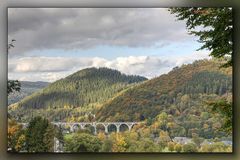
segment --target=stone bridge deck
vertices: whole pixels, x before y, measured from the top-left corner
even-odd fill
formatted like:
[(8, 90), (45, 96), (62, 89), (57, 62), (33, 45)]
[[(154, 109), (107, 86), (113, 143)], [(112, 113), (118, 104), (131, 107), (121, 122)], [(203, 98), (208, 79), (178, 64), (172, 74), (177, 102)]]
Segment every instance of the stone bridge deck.
[[(120, 132), (120, 127), (123, 125), (127, 126), (129, 131), (131, 130), (134, 125), (141, 123), (142, 122), (68, 122), (50, 122), (54, 125), (58, 127), (64, 127), (68, 126), (70, 127), (70, 131), (73, 132), (77, 131), (79, 128), (82, 129), (83, 129), (88, 125), (92, 126), (94, 129), (94, 134), (97, 134), (97, 126), (103, 126), (106, 134), (107, 133), (109, 132), (109, 126), (114, 125), (116, 128), (117, 133)], [(20, 123), (25, 127), (27, 127), (28, 123)]]

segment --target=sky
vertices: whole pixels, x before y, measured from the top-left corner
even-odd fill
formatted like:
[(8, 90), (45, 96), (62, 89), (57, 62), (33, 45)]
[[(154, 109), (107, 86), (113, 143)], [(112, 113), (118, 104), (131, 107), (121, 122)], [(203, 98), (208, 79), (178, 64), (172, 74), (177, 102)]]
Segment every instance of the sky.
[(170, 14), (167, 8), (57, 8), (8, 8), (8, 41), (15, 39), (14, 46), (16, 47), (10, 49), (8, 54), (8, 75), (9, 79), (17, 79), (23, 81), (41, 81), (54, 82), (84, 68), (95, 67), (106, 67), (119, 70), (123, 73), (130, 75), (139, 75), (144, 76), (150, 79), (161, 75), (168, 72), (174, 67), (190, 63), (196, 60), (209, 58), (209, 51), (206, 50), (196, 51), (201, 45), (193, 35), (189, 35), (184, 21), (178, 21), (174, 15)]

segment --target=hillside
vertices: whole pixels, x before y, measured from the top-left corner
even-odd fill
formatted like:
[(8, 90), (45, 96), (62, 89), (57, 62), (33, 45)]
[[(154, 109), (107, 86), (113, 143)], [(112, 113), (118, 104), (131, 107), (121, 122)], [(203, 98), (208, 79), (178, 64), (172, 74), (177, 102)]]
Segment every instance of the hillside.
[(232, 99), (232, 68), (218, 68), (221, 66), (222, 62), (211, 60), (202, 60), (200, 61), (195, 61), (194, 63), (175, 68), (167, 74), (162, 75), (158, 77), (144, 82), (136, 86), (127, 89), (105, 102), (96, 114), (96, 119), (99, 121), (144, 121), (147, 126), (136, 127), (140, 132), (149, 131), (156, 136), (158, 136), (161, 130), (167, 131), (170, 137), (186, 137), (199, 136), (208, 139), (218, 137), (226, 137), (227, 135), (220, 129), (224, 122), (220, 114), (214, 114), (211, 110), (211, 106), (208, 105), (208, 102), (216, 101), (225, 97), (230, 102)]
[(183, 65), (180, 67), (176, 67), (168, 73), (147, 81), (146, 78), (138, 76), (129, 76), (122, 74), (118, 71), (106, 68), (88, 68), (75, 73), (63, 79), (58, 80), (47, 87), (25, 98), (18, 103), (14, 104), (9, 107), (9, 115), (21, 122), (28, 122), (32, 117), (39, 116), (46, 117), (51, 121), (61, 121), (74, 122), (79, 121), (83, 122), (96, 121), (144, 121), (146, 126), (141, 126), (135, 129), (144, 130), (158, 135), (161, 130), (167, 131), (170, 137), (177, 137), (182, 136), (191, 137), (195, 134), (207, 139), (218, 137), (228, 137), (220, 129), (223, 124), (222, 117), (218, 114), (211, 113), (211, 108), (206, 102), (226, 98), (231, 102), (232, 94), (232, 68), (219, 68), (224, 62), (213, 60), (201, 60), (187, 65)]
[(197, 61), (192, 64), (185, 65), (175, 68), (167, 74), (161, 75), (161, 76), (147, 81), (126, 91), (119, 96), (113, 98), (104, 104), (97, 114), (97, 118), (100, 121), (139, 121), (156, 117), (160, 113), (164, 111), (168, 113), (172, 113), (175, 117), (178, 113), (180, 116), (189, 115), (186, 113), (192, 112), (195, 107), (199, 115), (203, 110), (204, 102), (211, 99), (216, 99), (227, 95), (231, 95), (232, 81), (232, 73), (231, 69), (219, 69), (221, 62), (216, 61), (200, 60), (202, 61)]
[(49, 85), (49, 83), (47, 82), (38, 81), (38, 82), (22, 81), (20, 81), (21, 87), (21, 88), (20, 92), (15, 92), (11, 93), (8, 97), (8, 105), (10, 105), (17, 102), (22, 99), (41, 89), (42, 89)]
[(18, 103), (13, 105), (9, 107), (9, 114), (15, 118), (19, 121), (28, 121), (31, 117), (38, 116), (48, 117), (47, 118), (53, 121), (89, 121), (90, 119), (86, 115), (97, 110), (98, 106), (113, 96), (117, 93), (130, 86), (143, 81), (147, 79), (140, 76), (127, 75), (123, 74), (118, 71), (106, 68), (87, 68), (79, 71), (63, 79), (58, 80), (42, 90), (35, 93), (25, 98)]

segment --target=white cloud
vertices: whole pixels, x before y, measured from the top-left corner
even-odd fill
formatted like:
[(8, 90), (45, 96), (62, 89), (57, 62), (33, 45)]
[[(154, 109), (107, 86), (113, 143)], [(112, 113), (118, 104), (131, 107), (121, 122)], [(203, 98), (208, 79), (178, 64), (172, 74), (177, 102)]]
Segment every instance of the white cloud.
[(130, 56), (128, 57), (119, 57), (112, 61), (108, 61), (105, 65), (107, 67), (116, 69), (122, 72), (127, 74), (140, 75), (144, 76), (148, 78), (152, 78), (154, 76), (161, 74), (161, 73), (164, 69), (170, 65), (174, 65), (167, 60), (162, 60), (161, 58), (152, 56)]
[(65, 77), (69, 74), (71, 73), (65, 72), (48, 72), (44, 73), (34, 72), (36, 73), (27, 74), (23, 73), (19, 74), (19, 76), (18, 80), (23, 81), (40, 81), (53, 82), (57, 80)]
[(35, 71), (42, 72), (58, 72), (70, 70), (77, 68), (77, 69), (82, 66), (90, 66), (92, 62), (92, 59), (90, 58), (75, 58), (57, 57), (24, 57), (26, 58), (14, 59), (10, 59), (9, 62), (9, 71), (18, 72), (37, 72)]
[(195, 51), (197, 52), (193, 52), (193, 53), (182, 56), (173, 57), (169, 58), (171, 57), (167, 57), (172, 61), (175, 62), (176, 67), (177, 66), (181, 66), (182, 64), (186, 64), (191, 63), (196, 60), (203, 59), (210, 59), (211, 57), (209, 55), (209, 51)]
[(175, 66), (180, 66), (183, 64), (190, 63), (196, 60), (200, 59), (209, 58), (208, 52), (198, 52), (189, 54), (185, 56), (164, 57), (148, 56), (139, 56), (117, 57), (116, 59), (110, 60), (98, 57), (89, 58), (89, 57), (78, 58), (72, 57), (73, 58), (59, 57), (29, 57), (18, 59), (11, 59), (9, 62), (9, 79), (16, 79), (34, 81), (50, 81), (52, 82), (58, 79), (63, 78), (79, 70), (90, 67), (106, 67), (118, 70), (125, 74), (138, 75), (144, 76), (148, 78), (152, 78), (168, 72)]

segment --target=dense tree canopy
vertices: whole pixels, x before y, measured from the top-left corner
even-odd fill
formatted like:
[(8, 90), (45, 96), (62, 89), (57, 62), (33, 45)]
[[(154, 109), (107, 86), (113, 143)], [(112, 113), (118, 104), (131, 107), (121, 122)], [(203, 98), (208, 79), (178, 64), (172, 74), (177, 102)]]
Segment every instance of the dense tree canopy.
[[(9, 113), (17, 119), (24, 121), (29, 121), (32, 115), (35, 116), (43, 116), (53, 121), (90, 121), (94, 119), (91, 116), (90, 112), (95, 112), (99, 106), (100, 107), (102, 103), (111, 98), (125, 89), (138, 83), (146, 80), (146, 78), (139, 76), (131, 75), (127, 75), (123, 74), (118, 71), (106, 68), (88, 68), (75, 73), (65, 78), (52, 83), (47, 87), (25, 98), (18, 103), (13, 105), (9, 107)], [(86, 117), (87, 113), (90, 116)], [(15, 110), (11, 110), (14, 108)]]
[(98, 152), (101, 148), (101, 141), (99, 139), (92, 135), (85, 133), (72, 133), (74, 134), (67, 135), (65, 138), (65, 150), (71, 152)]
[(49, 123), (48, 120), (40, 117), (35, 117), (30, 121), (26, 130), (26, 150), (29, 152), (49, 152), (53, 151), (53, 150), (55, 131), (52, 125), (52, 124)]
[[(220, 67), (231, 67), (233, 64), (232, 56), (233, 50), (233, 17), (232, 8), (228, 7), (215, 8), (195, 7), (189, 8), (170, 8), (171, 13), (175, 14), (178, 20), (186, 20), (186, 25), (191, 34), (195, 35), (195, 36), (199, 37), (199, 42), (204, 44), (199, 50), (203, 49), (207, 49), (211, 51), (210, 55), (216, 58), (221, 59), (227, 59), (227, 62)], [(231, 134), (232, 118), (232, 104), (231, 100), (227, 102), (227, 101), (223, 104), (224, 99), (210, 103), (213, 107), (214, 105), (213, 112), (218, 111), (224, 117), (225, 121), (224, 130)]]
[[(231, 68), (225, 69), (227, 68), (218, 69), (224, 63), (211, 60), (201, 60), (188, 65), (184, 65), (166, 74), (148, 81), (135, 87), (128, 89), (122, 94), (110, 100), (103, 104), (96, 116), (101, 121), (138, 121), (156, 117), (159, 113), (164, 111), (175, 116), (179, 115), (186, 119), (186, 115), (196, 114), (198, 113), (191, 112), (195, 109), (195, 111), (200, 113), (203, 112), (203, 108), (205, 101), (222, 97), (227, 93), (231, 93), (232, 85), (231, 72)], [(183, 123), (183, 120), (179, 121)]]
[(23, 129), (22, 125), (18, 124), (15, 120), (8, 119), (8, 146), (9, 150), (15, 152), (13, 151), (18, 151), (25, 150), (25, 144), (24, 146), (25, 140), (25, 136), (24, 132), (25, 132)]
[[(109, 133), (105, 134), (103, 129), (98, 128), (96, 136), (92, 133), (92, 127), (86, 126), (86, 128), (77, 130), (76, 133), (70, 133), (69, 125), (58, 129), (53, 128), (46, 119), (39, 117), (33, 118), (24, 132), (17, 132), (22, 129), (13, 125), (12, 132), (20, 133), (8, 138), (11, 139), (9, 145), (13, 151), (24, 151), (24, 147), (27, 152), (53, 152), (54, 136), (65, 145), (62, 151), (71, 152), (196, 152), (217, 151), (215, 152), (231, 151), (231, 145), (223, 144), (223, 140), (231, 141), (231, 136), (221, 129), (225, 124), (224, 118), (217, 112), (208, 112), (211, 108), (207, 102), (210, 102), (224, 98), (231, 99), (232, 82), (231, 75), (231, 68), (218, 68), (225, 62), (214, 60), (201, 60), (190, 64), (175, 68), (169, 73), (147, 81), (132, 85), (128, 85), (111, 97), (103, 100), (100, 107), (93, 108), (89, 107), (87, 111), (97, 113), (96, 117), (92, 114), (88, 114), (88, 119), (83, 119), (90, 121), (141, 121), (139, 125), (134, 125), (131, 131), (125, 130), (124, 132), (124, 127), (120, 127), (121, 133), (116, 133), (115, 127), (109, 126)], [(29, 118), (34, 117), (33, 113), (40, 114), (37, 107), (32, 112), (16, 109), (18, 115), (28, 113)], [(43, 109), (49, 119), (59, 116), (56, 114), (52, 114), (51, 110), (58, 110), (58, 108), (48, 108)], [(191, 139), (187, 144), (174, 141), (175, 137), (182, 137)], [(57, 90), (56, 84), (47, 87), (44, 91)], [(86, 76), (93, 81), (92, 85), (86, 83), (86, 88), (90, 89), (94, 84), (99, 82)], [(71, 122), (76, 121), (75, 117), (71, 117), (66, 121)], [(76, 110), (69, 108), (72, 112), (67, 114), (72, 116)], [(72, 85), (60, 87), (62, 91)], [(69, 76), (67, 80), (71, 81), (74, 77)], [(63, 109), (61, 114), (66, 114)], [(97, 88), (101, 90), (101, 85)], [(14, 115), (11, 111), (9, 115)], [(66, 79), (60, 81), (66, 81)], [(75, 89), (69, 91), (75, 91)]]
[(232, 103), (230, 102), (225, 98), (223, 99), (222, 99), (216, 102), (215, 101), (213, 102), (209, 102), (209, 105), (213, 107), (212, 110), (215, 113), (219, 113), (220, 111), (221, 115), (225, 115), (223, 116), (224, 120), (224, 123), (221, 128), (224, 131), (229, 134), (232, 134), (232, 116), (233, 118), (232, 111)]

